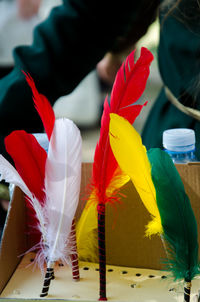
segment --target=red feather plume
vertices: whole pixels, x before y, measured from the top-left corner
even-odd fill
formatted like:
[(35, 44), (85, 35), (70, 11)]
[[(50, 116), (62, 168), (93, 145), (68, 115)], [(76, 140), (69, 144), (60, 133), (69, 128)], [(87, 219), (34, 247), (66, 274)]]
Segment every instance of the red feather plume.
[(31, 192), (35, 195), (38, 200), (42, 203), (44, 202), (44, 194), (43, 190), (44, 188), (44, 184), (45, 166), (47, 155), (45, 151), (39, 144), (33, 135), (29, 134), (22, 130), (14, 131), (9, 135), (5, 138), (5, 146), (7, 151), (13, 159), (16, 168), (18, 172), (24, 181)]
[[(15, 164), (16, 169), (26, 184), (29, 189), (42, 205), (44, 204), (44, 185), (45, 165), (47, 156), (46, 152), (39, 144), (33, 135), (22, 130), (20, 131), (14, 131), (9, 135), (5, 139), (5, 146), (7, 151), (12, 158)], [(27, 210), (26, 214), (27, 226), (27, 233), (30, 233), (32, 236), (32, 241), (35, 243), (39, 242), (41, 234), (37, 229), (38, 222), (37, 217), (33, 208), (28, 200), (26, 200), (26, 206)]]
[(45, 132), (46, 132), (49, 139), (49, 141), (53, 130), (53, 129), (55, 121), (55, 115), (52, 107), (47, 98), (43, 95), (39, 93), (35, 85), (34, 81), (30, 75), (31, 74), (26, 74), (23, 70), (23, 72), (30, 87), (32, 91), (33, 95), (33, 99), (35, 106), (36, 109), (43, 123), (44, 129), (45, 127)]
[[(46, 152), (40, 145), (32, 134), (29, 134), (22, 130), (19, 131), (14, 131), (9, 135), (5, 139), (5, 146), (7, 151), (12, 158), (15, 164), (16, 169), (26, 184), (29, 189), (32, 193), (38, 200), (43, 207), (45, 202), (44, 197), (44, 187), (45, 167), (47, 155)], [(55, 117), (54, 112), (49, 102), (46, 97), (39, 93), (36, 88), (34, 81), (30, 75), (23, 72), (29, 85), (32, 90), (33, 95), (33, 99), (37, 111), (40, 116), (49, 139), (50, 139), (53, 129), (55, 121)], [(41, 239), (36, 227), (33, 234), (34, 225), (35, 227), (38, 223), (38, 221), (34, 210), (29, 202), (30, 201), (26, 201), (27, 209), (27, 222), (28, 232), (32, 234), (32, 239), (36, 244)]]
[(145, 48), (142, 48), (140, 57), (135, 64), (134, 59), (134, 51), (130, 54), (122, 65), (117, 74), (116, 77), (111, 94), (110, 107), (106, 97), (104, 104), (104, 110), (101, 121), (100, 137), (95, 150), (92, 181), (98, 197), (98, 202), (103, 203), (112, 202), (116, 200), (113, 197), (109, 198), (106, 195), (106, 190), (115, 174), (116, 177), (116, 170), (118, 165), (111, 150), (108, 137), (110, 117), (110, 113), (116, 113), (129, 120), (130, 123), (133, 123), (143, 107), (148, 103), (141, 105), (133, 105), (140, 97), (144, 91), (150, 70), (149, 71), (150, 64), (153, 60), (153, 56), (150, 51)]

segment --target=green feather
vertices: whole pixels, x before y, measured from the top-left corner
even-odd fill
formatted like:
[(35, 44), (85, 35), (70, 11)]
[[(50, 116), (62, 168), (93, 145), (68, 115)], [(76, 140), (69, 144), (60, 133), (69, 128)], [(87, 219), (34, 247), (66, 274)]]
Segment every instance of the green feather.
[(184, 186), (178, 172), (169, 155), (165, 152), (159, 149), (152, 149), (147, 152), (147, 154), (152, 167), (151, 173), (153, 182), (156, 190), (156, 197), (158, 208), (160, 213), (163, 230), (163, 236), (166, 243), (168, 260), (166, 260), (168, 269), (172, 272), (175, 280), (182, 279), (189, 282), (199, 273), (198, 260), (198, 245), (197, 224), (189, 199), (185, 191)]

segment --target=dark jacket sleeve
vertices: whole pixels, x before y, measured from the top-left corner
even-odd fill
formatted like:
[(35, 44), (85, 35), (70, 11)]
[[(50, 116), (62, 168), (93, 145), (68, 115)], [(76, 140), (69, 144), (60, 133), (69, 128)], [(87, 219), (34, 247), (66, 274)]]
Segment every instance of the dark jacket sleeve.
[(73, 89), (87, 73), (92, 70), (105, 53), (115, 47), (118, 38), (126, 34), (130, 26), (138, 15), (142, 15), (142, 10), (141, 1), (125, 0), (123, 2), (111, 0), (64, 0), (63, 5), (53, 9), (48, 19), (37, 27), (34, 32), (33, 44), (30, 46), (17, 47), (14, 52), (15, 66), (14, 70), (6, 77), (0, 81), (0, 132), (1, 148), (0, 152), (3, 152), (2, 145), (2, 140), (5, 135), (9, 134), (12, 130), (21, 129), (31, 132), (36, 132), (41, 131), (42, 125), (35, 111), (33, 104), (30, 90), (26, 83), (21, 70), (29, 72), (34, 79), (40, 92), (46, 95), (49, 100), (53, 104), (57, 98), (72, 91)]

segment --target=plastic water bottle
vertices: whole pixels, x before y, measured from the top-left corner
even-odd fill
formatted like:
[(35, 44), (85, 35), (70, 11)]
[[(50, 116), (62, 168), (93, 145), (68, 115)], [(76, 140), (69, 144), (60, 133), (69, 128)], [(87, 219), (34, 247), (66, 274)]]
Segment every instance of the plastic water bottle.
[(169, 154), (172, 159), (174, 163), (178, 163), (181, 164), (191, 162), (196, 162), (197, 160), (195, 154), (195, 132), (191, 129), (182, 128), (178, 128), (176, 129), (170, 129), (163, 132), (163, 146), (165, 151)]

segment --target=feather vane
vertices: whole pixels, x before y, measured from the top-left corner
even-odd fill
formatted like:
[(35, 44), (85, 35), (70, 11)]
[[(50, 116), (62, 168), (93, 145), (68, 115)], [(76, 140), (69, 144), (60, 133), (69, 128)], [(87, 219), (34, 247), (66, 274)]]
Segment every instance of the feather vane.
[(46, 132), (49, 139), (50, 141), (51, 133), (52, 133), (55, 121), (55, 115), (53, 109), (51, 105), (45, 96), (39, 93), (31, 76), (28, 74), (27, 73), (23, 72), (30, 87), (32, 91), (33, 95), (33, 100), (35, 104), (35, 107), (42, 121)]
[[(133, 123), (146, 103), (142, 105), (136, 105), (134, 104), (142, 94), (145, 88), (149, 73), (150, 65), (153, 59), (153, 55), (146, 48), (142, 48), (140, 57), (135, 64), (134, 59), (134, 51), (127, 57), (126, 62), (122, 65), (117, 74), (111, 94), (110, 106), (109, 104), (107, 96), (104, 103), (104, 109), (101, 120), (100, 138), (96, 146), (94, 158), (92, 178), (93, 191), (90, 196), (87, 204), (77, 225), (77, 245), (80, 259), (84, 260), (88, 260), (89, 256), (97, 261), (97, 254), (93, 253), (92, 255), (91, 250), (97, 251), (97, 236), (95, 235), (97, 231), (97, 223), (95, 223), (96, 215), (93, 207), (87, 205), (92, 205), (93, 202), (106, 204), (107, 203), (113, 204), (119, 200), (117, 197), (117, 192), (125, 183), (129, 181), (130, 177), (120, 169), (118, 164), (114, 157), (113, 153), (110, 147), (109, 139), (108, 135), (109, 131), (110, 113), (113, 112), (117, 113), (123, 116)], [(92, 244), (85, 244), (85, 238), (90, 238)], [(90, 223), (88, 219), (94, 221), (94, 223)], [(93, 244), (94, 249), (90, 249)]]
[(177, 170), (171, 159), (167, 153), (159, 149), (150, 149), (147, 153), (152, 167), (151, 172), (152, 177), (156, 190), (156, 198), (162, 222), (164, 240), (166, 241), (168, 260), (166, 260), (167, 267), (171, 272), (175, 280), (183, 279), (187, 282), (189, 282), (199, 273), (198, 258), (198, 244), (197, 223), (188, 197), (185, 191), (183, 183)]
[(44, 199), (44, 183), (45, 167), (47, 155), (45, 151), (39, 144), (33, 135), (29, 134), (22, 130), (18, 131), (14, 131), (9, 135), (5, 139), (5, 146), (7, 151), (10, 155), (14, 161), (16, 169), (21, 176), (31, 192), (42, 203)]
[(73, 122), (67, 119), (60, 119), (55, 122), (54, 130), (51, 137), (46, 165), (45, 182), (45, 188), (46, 196), (45, 211), (48, 221), (46, 228), (46, 241), (48, 248), (45, 253), (45, 257), (51, 262), (61, 259), (66, 261), (66, 250), (72, 223), (78, 203), (80, 189), (81, 167), (81, 137), (78, 129)]
[(43, 209), (40, 203), (37, 199), (32, 193), (27, 186), (17, 171), (1, 154), (0, 156), (0, 170), (1, 176), (0, 180), (4, 180), (9, 183), (11, 183), (17, 186), (26, 194), (28, 201), (31, 205), (35, 212), (36, 213), (37, 221), (38, 222), (33, 225), (37, 226), (41, 233), (44, 234), (45, 232), (45, 219), (43, 213)]
[(146, 148), (142, 144), (141, 137), (129, 122), (125, 119), (116, 114), (110, 114), (111, 119), (110, 122), (110, 129), (109, 131), (111, 148), (117, 160), (119, 165), (124, 172), (129, 175), (134, 185), (140, 196), (142, 201), (152, 217), (152, 221), (147, 225), (147, 229), (146, 234), (150, 235), (158, 233), (162, 233), (162, 229), (160, 217), (156, 201), (156, 194), (154, 185), (152, 181), (151, 174), (151, 167), (148, 158), (146, 154)]
[[(115, 174), (118, 165), (110, 148), (108, 135), (110, 118), (109, 114), (113, 112), (123, 116), (133, 123), (143, 107), (146, 103), (143, 105), (133, 105), (138, 99), (144, 91), (149, 74), (149, 66), (153, 59), (153, 55), (146, 48), (142, 48), (140, 57), (136, 63), (134, 63), (134, 51), (127, 58), (125, 62), (118, 71), (111, 95), (110, 107), (107, 98), (105, 99), (104, 106), (104, 111), (102, 117), (101, 124), (100, 137), (95, 150), (93, 169), (93, 183), (97, 193), (98, 199), (103, 203), (111, 201), (106, 195), (106, 190), (110, 184), (114, 184), (111, 181)], [(116, 180), (115, 182), (116, 188), (119, 187)]]

